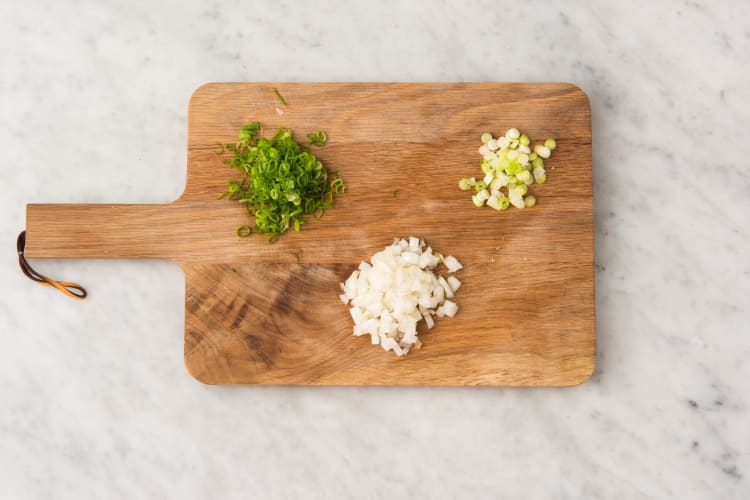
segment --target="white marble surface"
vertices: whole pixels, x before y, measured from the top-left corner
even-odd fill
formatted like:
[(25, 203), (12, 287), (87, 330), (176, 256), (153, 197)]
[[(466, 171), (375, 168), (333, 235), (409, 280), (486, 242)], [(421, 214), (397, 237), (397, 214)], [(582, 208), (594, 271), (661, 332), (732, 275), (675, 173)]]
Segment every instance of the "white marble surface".
[[(750, 3), (741, 0), (721, 2), (495, 2), (313, 2), (67, 1), (0, 2), (0, 230), (4, 249), (0, 263), (0, 499), (264, 498), (747, 499), (750, 494), (750, 143)], [(182, 364), (183, 275), (177, 266), (166, 262), (46, 261), (44, 272), (85, 283), (93, 294), (82, 304), (31, 284), (18, 272), (12, 248), (28, 202), (165, 202), (179, 196), (185, 179), (186, 103), (193, 89), (204, 82), (245, 80), (480, 81), (572, 81), (588, 91), (593, 107), (599, 367), (590, 383), (571, 389), (495, 389), (207, 387), (189, 377)]]

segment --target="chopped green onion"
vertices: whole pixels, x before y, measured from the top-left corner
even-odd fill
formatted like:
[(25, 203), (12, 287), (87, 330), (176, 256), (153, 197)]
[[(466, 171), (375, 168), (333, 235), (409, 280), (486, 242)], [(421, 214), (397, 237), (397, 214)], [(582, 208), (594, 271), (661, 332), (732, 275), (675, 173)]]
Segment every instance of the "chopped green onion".
[(528, 186), (525, 184), (519, 184), (514, 187), (513, 190), (522, 196), (526, 195), (528, 191)]
[(317, 145), (319, 146), (325, 144), (327, 141), (327, 135), (325, 131), (319, 129), (319, 131), (307, 135), (309, 142), (309, 144), (313, 145)]
[(331, 186), (331, 191), (337, 194), (342, 194), (345, 192), (346, 188), (345, 184), (341, 178), (335, 178), (331, 183), (330, 188)]
[(489, 133), (486, 132), (481, 135), (481, 142), (486, 144), (487, 143), (492, 139), (492, 135)]
[(269, 242), (274, 242), (291, 228), (298, 232), (309, 214), (319, 219), (325, 209), (333, 207), (333, 196), (345, 192), (345, 184), (335, 173), (331, 174), (313, 154), (303, 150), (293, 138), (291, 129), (280, 128), (271, 140), (257, 136), (261, 128), (259, 121), (240, 127), (238, 144), (228, 145), (225, 149), (233, 153), (233, 158), (224, 160), (225, 164), (238, 170), (243, 177), (238, 181), (229, 181), (227, 189), (222, 195), (245, 205), (248, 212), (255, 220), (255, 227), (242, 226), (236, 230), (239, 237), (247, 237), (253, 232), (266, 234)]
[(553, 151), (556, 147), (556, 143), (555, 139), (549, 138), (545, 141), (544, 146), (547, 148), (551, 151)]
[(474, 183), (474, 190), (478, 192), (486, 189), (487, 188), (487, 184), (483, 179), (482, 181), (478, 181)]
[(516, 128), (512, 128), (507, 130), (505, 135), (508, 139), (512, 140), (517, 139), (520, 137), (520, 133), (518, 129)]
[(528, 146), (530, 143), (530, 139), (524, 134), (519, 137), (519, 141), (521, 145), (526, 146)]
[(542, 158), (538, 157), (532, 161), (532, 166), (535, 168), (543, 167), (544, 166), (544, 162)]
[(276, 87), (273, 87), (273, 90), (276, 95), (284, 106), (287, 106), (287, 102)]
[(533, 195), (529, 195), (525, 197), (524, 202), (526, 207), (533, 207), (536, 203), (536, 197)]

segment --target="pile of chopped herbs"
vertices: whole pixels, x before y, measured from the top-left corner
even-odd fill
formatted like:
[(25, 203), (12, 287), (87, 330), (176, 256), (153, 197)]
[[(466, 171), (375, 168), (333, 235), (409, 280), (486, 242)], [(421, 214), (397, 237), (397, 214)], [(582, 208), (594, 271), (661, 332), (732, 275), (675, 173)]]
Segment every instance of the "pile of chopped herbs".
[[(269, 242), (274, 242), (291, 228), (298, 232), (308, 216), (320, 218), (326, 209), (333, 207), (335, 195), (345, 192), (344, 182), (335, 173), (331, 174), (316, 156), (305, 150), (294, 140), (292, 131), (281, 127), (271, 140), (259, 137), (260, 123), (255, 122), (241, 126), (238, 143), (225, 145), (216, 153), (220, 155), (229, 150), (234, 156), (231, 160), (225, 158), (224, 163), (238, 170), (242, 175), (241, 180), (230, 180), (226, 191), (219, 198), (227, 197), (246, 206), (249, 214), (255, 218), (255, 227), (241, 226), (237, 231), (238, 236), (249, 236), (253, 231), (267, 235)], [(318, 132), (315, 137), (321, 139), (325, 137), (325, 132)], [(310, 143), (321, 143), (315, 140)]]

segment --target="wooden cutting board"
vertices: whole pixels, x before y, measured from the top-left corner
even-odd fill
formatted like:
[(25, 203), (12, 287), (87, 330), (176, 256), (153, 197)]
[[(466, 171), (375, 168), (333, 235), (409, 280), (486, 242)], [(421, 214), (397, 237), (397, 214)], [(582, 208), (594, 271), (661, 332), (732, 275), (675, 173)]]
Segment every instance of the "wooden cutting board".
[[(68, 258), (163, 258), (175, 260), (186, 273), (184, 361), (189, 372), (202, 383), (219, 384), (417, 385), (482, 385), (563, 386), (581, 383), (589, 377), (595, 365), (592, 181), (590, 109), (586, 94), (575, 85), (560, 83), (507, 84), (503, 83), (211, 83), (196, 90), (189, 103), (187, 186), (178, 201), (161, 205), (27, 205), (27, 257)], [(290, 233), (271, 245), (261, 236), (237, 238), (235, 228), (249, 222), (245, 210), (235, 202), (216, 199), (234, 173), (214, 153), (217, 143), (235, 142), (240, 125), (261, 120), (266, 137), (282, 126), (291, 128), (301, 143), (309, 132), (326, 129), (330, 142), (314, 151), (331, 171), (338, 171), (348, 188), (322, 219), (307, 223), (301, 233)], [(423, 237), (435, 250), (458, 257), (465, 269), (456, 274), (464, 284), (456, 296), (460, 309), (457, 317), (440, 319), (429, 333), (420, 325), (423, 348), (401, 358), (370, 344), (369, 337), (353, 337), (350, 315), (338, 298), (339, 285), (358, 265), (398, 237)], [(539, 201), (533, 209), (498, 211), (474, 208), (469, 194), (456, 188), (459, 178), (480, 175), (478, 150), (481, 132), (501, 133), (514, 125), (535, 140), (558, 139), (546, 184), (531, 186)], [(134, 332), (133, 341), (148, 346), (147, 332)], [(289, 103), (282, 106), (272, 90), (276, 86)], [(294, 254), (302, 250), (300, 263)]]

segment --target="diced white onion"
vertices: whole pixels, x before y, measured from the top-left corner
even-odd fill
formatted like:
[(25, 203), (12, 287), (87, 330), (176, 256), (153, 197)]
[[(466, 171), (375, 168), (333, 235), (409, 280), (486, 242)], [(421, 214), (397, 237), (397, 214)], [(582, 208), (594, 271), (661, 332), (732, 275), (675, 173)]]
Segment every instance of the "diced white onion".
[(462, 264), (454, 257), (449, 255), (449, 256), (445, 257), (443, 261), (447, 268), (450, 273), (455, 272), (463, 268)]
[(354, 323), (353, 333), (357, 336), (370, 335), (372, 345), (379, 345), (386, 351), (392, 351), (399, 356), (406, 355), (413, 346), (421, 346), (416, 325), (423, 319), (429, 330), (436, 324), (432, 316), (436, 314), (440, 317), (456, 315), (457, 305), (448, 299), (453, 298), (461, 282), (451, 275), (448, 279), (435, 275), (434, 270), (442, 260), (449, 272), (455, 272), (463, 267), (453, 256), (443, 257), (434, 253), (431, 247), (426, 247), (423, 240), (412, 237), (407, 240), (394, 240), (393, 244), (371, 257), (370, 262), (362, 262), (340, 287), (343, 292), (339, 297), (343, 303), (350, 305), (349, 312)]
[(458, 305), (450, 300), (446, 300), (442, 307), (446, 316), (450, 317), (454, 317), (458, 310)]
[(460, 280), (459, 280), (454, 276), (448, 276), (447, 281), (454, 293), (461, 287), (462, 283)]

